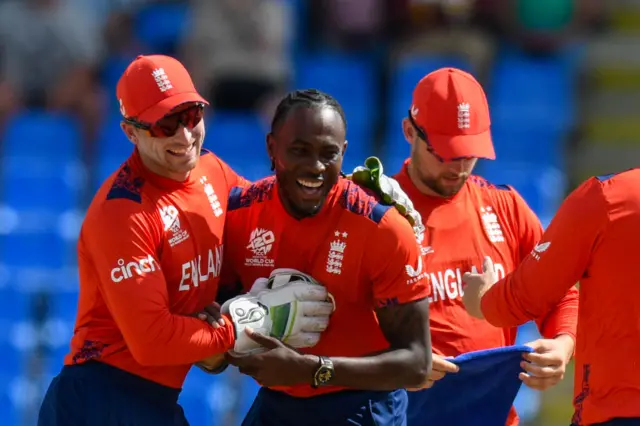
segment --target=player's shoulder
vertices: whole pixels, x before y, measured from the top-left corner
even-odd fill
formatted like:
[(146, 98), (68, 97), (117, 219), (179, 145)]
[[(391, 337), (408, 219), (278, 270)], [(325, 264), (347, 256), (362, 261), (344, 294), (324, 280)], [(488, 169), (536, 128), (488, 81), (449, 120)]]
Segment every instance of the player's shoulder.
[(636, 184), (640, 181), (640, 168), (634, 168), (612, 173), (594, 176), (591, 180), (598, 183), (608, 185), (614, 185), (618, 183), (626, 184), (627, 183), (632, 182)]
[(103, 195), (104, 201), (115, 200), (127, 200), (133, 203), (142, 204), (143, 200), (143, 192), (145, 188), (146, 181), (144, 177), (132, 168), (128, 159), (103, 183), (97, 195)]
[(224, 176), (232, 170), (231, 167), (222, 160), (222, 159), (212, 152), (202, 147), (198, 167), (200, 169), (200, 173), (213, 177), (217, 180), (227, 179)]
[(472, 175), (467, 179), (467, 183), (471, 190), (488, 194), (499, 197), (507, 196), (507, 197), (511, 196), (514, 191), (513, 187), (507, 184), (498, 184), (490, 181), (483, 177), (476, 175)]
[(392, 206), (381, 203), (379, 197), (371, 191), (363, 188), (348, 179), (340, 178), (337, 184), (337, 190), (334, 196), (333, 208), (342, 209), (354, 215), (356, 221), (368, 222), (376, 224), (380, 224), (385, 217), (391, 214), (395, 210)]
[(147, 187), (145, 178), (134, 170), (127, 160), (108, 178), (104, 182), (96, 193), (85, 215), (85, 222), (107, 222), (111, 224), (123, 223), (123, 225), (135, 219), (151, 217), (154, 209), (154, 204), (145, 192)]
[(490, 201), (499, 203), (516, 204), (523, 202), (522, 198), (516, 189), (512, 185), (500, 183), (495, 183), (483, 177), (476, 175), (471, 175), (467, 181), (467, 184), (470, 188), (471, 192), (481, 195), (483, 199), (487, 199)]
[(275, 176), (270, 176), (243, 187), (237, 186), (230, 189), (228, 203), (228, 211), (231, 212), (249, 208), (253, 206), (259, 205), (264, 202), (272, 199), (276, 180)]
[(220, 158), (211, 151), (205, 148), (202, 148), (200, 153), (199, 166), (209, 170), (213, 167), (213, 168), (220, 169), (227, 165)]
[(635, 210), (635, 206), (640, 205), (640, 168), (633, 168), (618, 172), (602, 175), (594, 176), (584, 182), (570, 194), (572, 199), (581, 200), (580, 202), (599, 202), (596, 200), (603, 200), (609, 207), (618, 208), (621, 203), (630, 206)]

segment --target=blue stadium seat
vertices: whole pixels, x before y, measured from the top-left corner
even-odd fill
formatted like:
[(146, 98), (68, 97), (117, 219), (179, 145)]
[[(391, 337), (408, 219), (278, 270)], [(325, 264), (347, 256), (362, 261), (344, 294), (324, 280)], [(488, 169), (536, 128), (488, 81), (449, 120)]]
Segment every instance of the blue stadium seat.
[(78, 304), (79, 293), (76, 291), (61, 291), (50, 294), (50, 316), (61, 320), (67, 322), (71, 323), (75, 322)]
[(26, 363), (25, 355), (33, 348), (36, 340), (34, 329), (30, 323), (23, 318), (28, 311), (23, 311), (22, 318), (15, 318), (12, 320), (4, 318), (0, 319), (0, 329), (2, 333), (0, 336), (0, 374), (11, 372), (19, 372), (25, 367)]
[[(31, 308), (31, 300), (29, 294), (20, 289), (20, 283), (15, 281), (7, 283), (7, 286), (0, 290), (0, 320), (20, 320), (26, 317)], [(5, 328), (9, 325), (3, 322), (0, 326), (3, 330), (2, 334), (2, 339), (6, 339), (10, 335), (6, 334), (11, 330)], [(19, 279), (19, 277), (14, 278)]]
[(566, 167), (565, 145), (564, 136), (562, 132), (542, 126), (534, 128), (522, 128), (511, 123), (499, 122), (492, 126), (492, 136), (498, 161), (519, 162), (527, 162), (555, 167), (562, 169)]
[[(80, 202), (80, 189), (73, 186), (79, 183), (59, 174), (57, 176), (53, 175), (48, 178), (31, 178), (26, 176), (10, 175), (0, 172), (0, 194), (2, 194), (3, 202), (18, 210), (45, 210), (59, 213), (69, 209), (74, 209), (78, 207)], [(28, 170), (28, 165), (25, 165), (25, 171)]]
[[(63, 239), (54, 231), (46, 232), (24, 233), (14, 232), (0, 237), (0, 253), (2, 253), (2, 260), (3, 264), (13, 268), (30, 269), (36, 269), (40, 268), (51, 269), (61, 268), (66, 264), (68, 259), (72, 254), (74, 244)], [(21, 277), (13, 277), (12, 279), (21, 279)]]
[(297, 60), (297, 66), (294, 85), (295, 89), (315, 88), (328, 93), (336, 98), (344, 109), (348, 124), (347, 138), (350, 142), (352, 152), (371, 152), (375, 126), (379, 113), (378, 107), (379, 101), (377, 96), (379, 84), (375, 64), (368, 56), (346, 55), (336, 53), (324, 52), (319, 54), (301, 55)]
[(560, 170), (548, 166), (522, 162), (512, 163), (504, 161), (486, 161), (479, 163), (476, 173), (496, 184), (508, 184), (514, 187), (543, 222), (553, 215), (564, 197), (566, 182), (565, 176)]
[(248, 158), (243, 159), (234, 158), (227, 162), (227, 163), (236, 173), (248, 180), (253, 182), (273, 174), (270, 168), (268, 160), (254, 161)]
[(11, 157), (20, 156), (42, 157), (57, 161), (77, 159), (81, 151), (81, 139), (78, 121), (68, 115), (54, 114), (42, 111), (29, 111), (20, 113), (9, 120), (1, 139), (3, 143), (3, 155)]
[(544, 58), (532, 57), (509, 51), (499, 56), (492, 73), (492, 82), (489, 94), (493, 122), (528, 129), (542, 126), (559, 131), (565, 131), (573, 126), (576, 120), (575, 90), (576, 82), (574, 66), (560, 55)]
[(3, 145), (0, 172), (0, 192), (3, 202), (19, 209), (45, 208), (59, 212), (71, 208), (75, 208), (79, 201), (79, 196), (83, 186), (85, 169), (81, 161), (81, 142), (77, 121), (62, 115), (50, 115), (38, 112), (27, 112), (13, 117), (8, 124), (2, 137)]
[(383, 153), (381, 157), (384, 165), (386, 174), (394, 174), (400, 170), (405, 159), (409, 158), (410, 154), (411, 146), (406, 140), (403, 133), (400, 120), (396, 123), (390, 123), (390, 127), (387, 132), (387, 136), (384, 142)]
[(13, 426), (20, 425), (21, 417), (21, 410), (13, 403), (12, 398), (14, 391), (13, 386), (16, 381), (16, 375), (21, 373), (13, 369), (13, 371), (5, 371), (0, 374), (0, 414), (2, 417), (2, 423), (8, 426)]
[(109, 115), (103, 124), (97, 140), (97, 151), (95, 159), (94, 171), (92, 183), (96, 191), (104, 181), (121, 166), (132, 153), (134, 149), (134, 145), (129, 140), (121, 129), (120, 125), (122, 118), (118, 110)]
[(134, 146), (121, 129), (120, 125), (122, 118), (118, 110), (108, 116), (101, 128), (97, 140), (97, 150), (96, 154), (99, 159), (105, 157), (112, 157), (121, 158), (123, 162), (133, 151)]
[(188, 28), (190, 19), (188, 2), (170, 2), (168, 3), (153, 3), (143, 8), (136, 14), (134, 28), (139, 39), (153, 51), (171, 54), (175, 48), (177, 44), (182, 38), (186, 28)]
[(401, 60), (393, 71), (390, 84), (391, 101), (387, 113), (390, 118), (390, 127), (399, 129), (400, 121), (407, 116), (412, 100), (413, 91), (418, 82), (425, 76), (431, 72), (444, 67), (452, 67), (461, 69), (468, 72), (472, 72), (470, 64), (461, 58), (453, 56), (444, 56), (434, 55), (432, 56), (421, 56), (409, 57)]
[(204, 146), (213, 152), (226, 162), (236, 159), (246, 160), (252, 157), (255, 161), (264, 160), (269, 165), (266, 144), (266, 136), (268, 132), (268, 127), (257, 114), (218, 110), (211, 115), (205, 118), (207, 125), (207, 135)]

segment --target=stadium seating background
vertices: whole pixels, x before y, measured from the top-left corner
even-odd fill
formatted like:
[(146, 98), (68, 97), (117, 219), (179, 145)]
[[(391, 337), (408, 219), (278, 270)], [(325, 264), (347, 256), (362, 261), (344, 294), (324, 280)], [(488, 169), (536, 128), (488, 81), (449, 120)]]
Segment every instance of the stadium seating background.
[[(87, 157), (80, 125), (75, 116), (38, 109), (23, 110), (9, 117), (2, 127), (0, 182), (0, 415), (3, 425), (33, 425), (40, 398), (52, 376), (58, 372), (72, 332), (77, 300), (75, 245), (84, 210), (96, 188), (133, 150), (120, 131), (114, 84), (130, 57), (106, 58), (99, 82), (109, 96), (109, 106), (92, 150), (95, 155)], [(578, 121), (578, 85), (582, 64), (581, 43), (544, 55), (531, 56), (505, 39), (496, 40), (497, 51), (485, 82), (492, 113), (492, 129), (498, 162), (480, 162), (476, 172), (495, 182), (513, 184), (546, 224), (569, 188), (566, 153), (568, 140)], [(442, 54), (416, 55), (399, 60), (390, 70), (381, 65), (381, 46), (346, 52), (330, 47), (307, 48), (296, 42), (304, 37), (304, 0), (288, 1), (293, 10), (291, 26), (297, 30), (289, 54), (294, 68), (289, 88), (316, 87), (333, 95), (343, 104), (349, 124), (349, 149), (344, 170), (349, 170), (371, 153), (381, 156), (388, 171), (396, 171), (408, 154), (409, 146), (403, 139), (399, 124), (410, 104), (411, 92), (418, 79), (430, 71), (443, 66), (455, 66), (474, 72), (470, 64), (460, 56)], [(264, 145), (267, 123), (259, 113), (217, 110), (208, 116), (206, 145), (247, 178), (256, 179), (269, 173)], [(195, 370), (190, 374), (180, 399), (193, 425), (237, 425), (249, 406), (258, 386), (253, 381), (234, 372), (211, 378)], [(152, 52), (163, 53), (189, 29), (189, 4), (181, 2), (150, 2), (135, 11), (135, 30)], [(571, 375), (553, 396), (554, 409), (541, 421), (545, 398), (524, 387), (516, 404), (526, 424), (569, 424)], [(534, 326), (524, 325), (518, 341), (523, 343), (538, 336)]]

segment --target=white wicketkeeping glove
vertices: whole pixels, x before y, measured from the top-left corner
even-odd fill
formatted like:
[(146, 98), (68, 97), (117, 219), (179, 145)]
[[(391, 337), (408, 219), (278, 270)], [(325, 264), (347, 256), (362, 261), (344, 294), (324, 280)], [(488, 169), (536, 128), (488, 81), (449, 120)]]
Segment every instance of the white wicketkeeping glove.
[(370, 189), (372, 191), (382, 199), (383, 203), (394, 206), (409, 222), (412, 226), (418, 242), (423, 243), (425, 228), (423, 224), (420, 213), (415, 209), (411, 200), (401, 188), (398, 182), (394, 179), (383, 174), (383, 166), (380, 160), (376, 157), (370, 157), (365, 160), (364, 166), (358, 166), (347, 177), (360, 186)]
[(262, 278), (256, 280), (249, 293), (230, 299), (221, 306), (221, 313), (230, 315), (236, 331), (236, 340), (233, 350), (236, 354), (246, 355), (264, 350), (264, 348), (247, 336), (243, 329), (250, 327), (257, 333), (274, 337), (291, 346), (300, 348), (314, 346), (319, 341), (321, 332), (325, 330), (329, 323), (329, 317), (334, 310), (333, 298), (323, 286), (310, 276), (299, 271), (291, 269), (275, 269), (268, 279)]

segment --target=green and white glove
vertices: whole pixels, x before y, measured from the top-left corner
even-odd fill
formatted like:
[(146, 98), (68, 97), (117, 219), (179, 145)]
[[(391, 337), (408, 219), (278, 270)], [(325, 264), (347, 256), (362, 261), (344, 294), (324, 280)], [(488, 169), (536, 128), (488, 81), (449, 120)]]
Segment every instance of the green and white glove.
[(230, 316), (235, 327), (236, 340), (233, 352), (242, 355), (260, 352), (265, 349), (245, 334), (244, 329), (250, 327), (258, 333), (276, 338), (289, 345), (297, 348), (312, 347), (319, 341), (321, 333), (328, 327), (330, 315), (335, 311), (332, 298), (327, 289), (310, 276), (299, 271), (291, 269), (275, 269), (268, 279), (257, 279), (249, 293), (230, 299), (222, 305), (221, 312)]
[(413, 227), (417, 240), (421, 243), (424, 237), (425, 230), (420, 213), (415, 209), (411, 200), (401, 188), (396, 180), (383, 174), (383, 166), (380, 160), (373, 156), (366, 159), (363, 166), (357, 166), (347, 178), (362, 187), (368, 188), (381, 198), (382, 203), (393, 206), (406, 218)]

